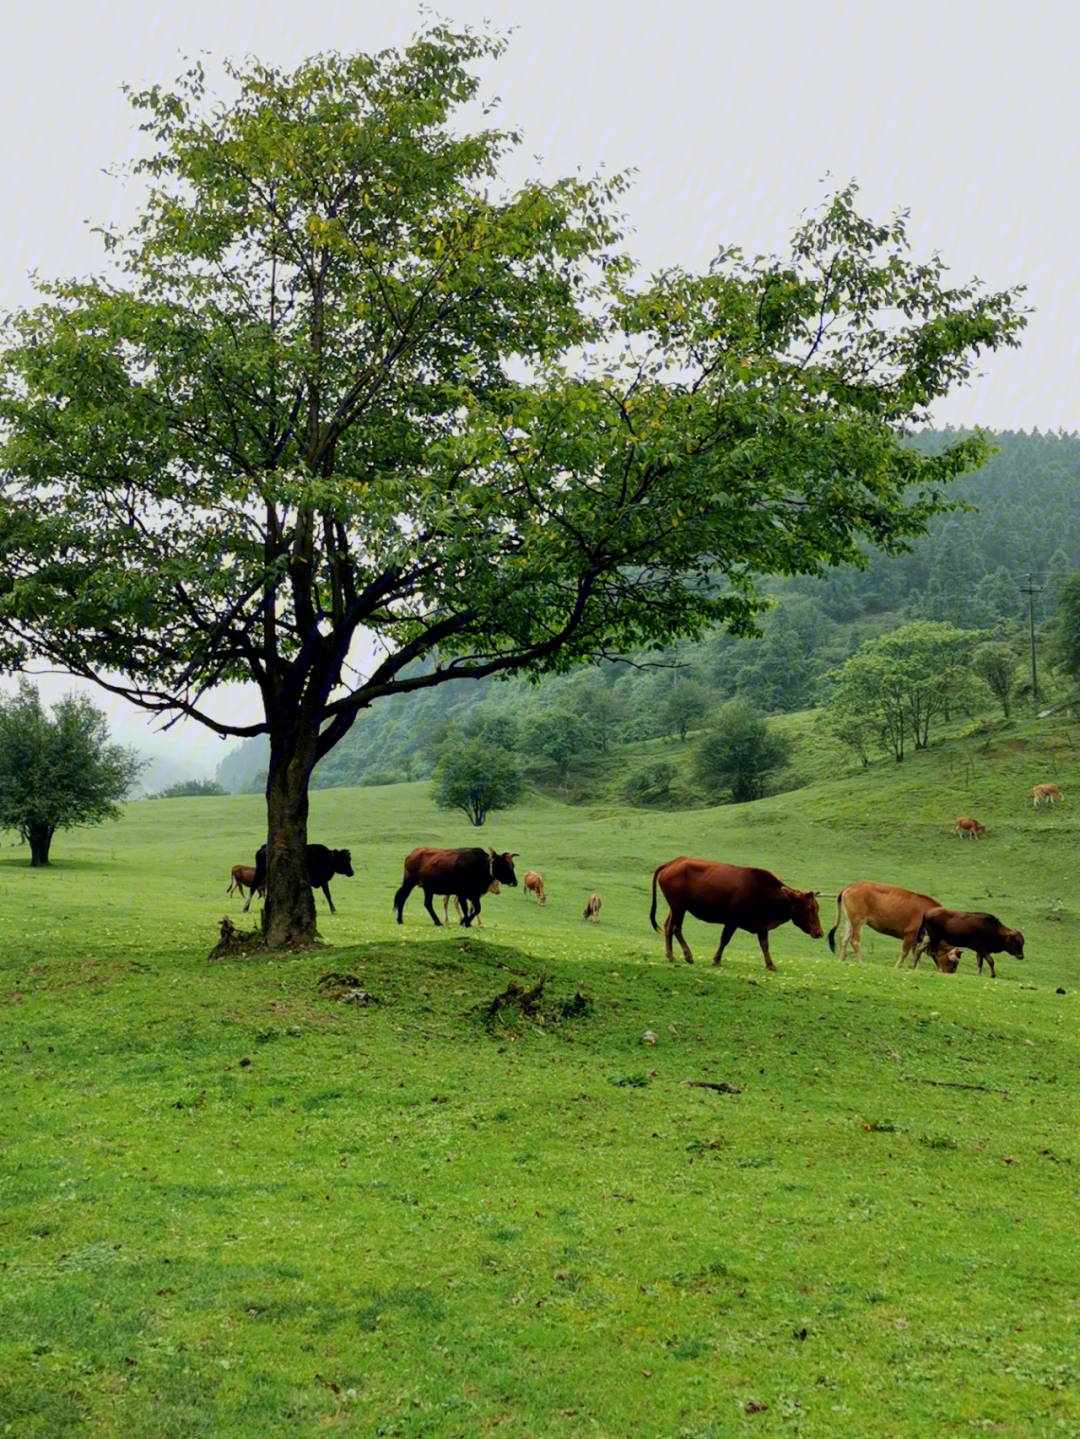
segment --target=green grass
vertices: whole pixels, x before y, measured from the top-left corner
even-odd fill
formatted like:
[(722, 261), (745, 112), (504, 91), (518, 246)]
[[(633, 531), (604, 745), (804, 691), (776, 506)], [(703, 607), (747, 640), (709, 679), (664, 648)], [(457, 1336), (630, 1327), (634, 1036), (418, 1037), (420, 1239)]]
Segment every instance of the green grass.
[[(950, 741), (901, 765), (876, 765), (747, 807), (665, 814), (533, 804), (474, 831), (431, 809), (424, 785), (316, 793), (311, 837), (352, 848), (356, 878), (335, 880), (336, 918), (316, 898), (329, 955), (207, 963), (220, 917), (241, 907), (225, 895), (231, 864), (250, 861), (262, 827), (260, 802), (245, 797), (136, 803), (119, 825), (58, 837), (50, 870), (30, 871), (24, 849), (0, 850), (3, 1180), (0, 1226), (0, 1433), (33, 1436), (478, 1435), (608, 1436), (1080, 1434), (1080, 1248), (1077, 1243), (1080, 958), (1074, 881), (1080, 783), (1070, 730), (1019, 727)], [(679, 852), (769, 866), (790, 882), (830, 892), (861, 876), (927, 889), (952, 906), (988, 908), (1026, 933), (1028, 960), (1001, 959), (997, 982), (977, 978), (969, 955), (955, 977), (892, 969), (898, 943), (866, 935), (867, 967), (845, 966), (789, 926), (773, 937), (778, 974), (767, 978), (754, 937), (738, 935), (719, 971), (708, 963), (719, 934), (689, 921), (696, 966), (668, 966), (647, 918), (651, 869)], [(509, 890), (484, 902), (484, 933), (433, 929), (415, 894), (398, 929), (389, 904), (411, 845), (475, 840), (514, 850), (547, 881), (545, 910)], [(544, 971), (544, 1022), (482, 1020), (483, 1003)], [(329, 1002), (316, 986), (326, 968), (354, 973), (379, 1002), (365, 1008)], [(1067, 790), (1065, 810), (1033, 815), (1029, 787), (1050, 778)], [(979, 844), (950, 836), (959, 812), (988, 824)], [(580, 920), (590, 891), (604, 897), (599, 926)]]

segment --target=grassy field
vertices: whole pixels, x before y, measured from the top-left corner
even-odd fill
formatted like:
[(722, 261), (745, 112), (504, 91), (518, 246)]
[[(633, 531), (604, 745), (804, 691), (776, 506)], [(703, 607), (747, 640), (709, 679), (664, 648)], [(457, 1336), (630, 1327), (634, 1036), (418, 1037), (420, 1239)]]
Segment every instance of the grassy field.
[[(533, 804), (474, 831), (431, 808), (423, 785), (315, 794), (311, 838), (352, 849), (356, 878), (334, 881), (335, 918), (316, 900), (330, 954), (207, 962), (221, 916), (241, 909), (225, 892), (231, 865), (250, 861), (261, 836), (261, 804), (251, 797), (134, 803), (119, 824), (58, 837), (50, 870), (30, 871), (25, 848), (0, 850), (3, 1178), (0, 1230), (0, 1434), (39, 1436), (473, 1435), (610, 1436), (1080, 1434), (1080, 1247), (1077, 1243), (1080, 956), (1076, 875), (1080, 758), (1070, 729), (1020, 727), (960, 737), (904, 763), (844, 774), (752, 806), (668, 814)], [(892, 969), (898, 944), (868, 934), (861, 971), (787, 926), (771, 944), (780, 972), (767, 978), (754, 937), (738, 935), (719, 970), (708, 963), (719, 933), (688, 921), (696, 966), (668, 966), (647, 918), (652, 868), (680, 852), (761, 865), (828, 894), (861, 876), (928, 890), (953, 907), (988, 908), (1027, 935), (1027, 961), (1000, 960), (998, 981), (977, 977), (969, 955), (955, 977)], [(411, 845), (476, 841), (516, 850), (548, 883), (544, 910), (510, 890), (484, 903), (484, 933), (433, 929), (415, 894), (398, 929), (389, 904)], [(485, 1017), (484, 1007), (511, 982), (532, 983), (545, 973), (540, 1018)], [(354, 974), (376, 1004), (337, 1004), (317, 987), (327, 969)], [(1056, 780), (1070, 797), (1063, 811), (1033, 814), (1030, 786)], [(966, 812), (989, 826), (984, 842), (954, 840), (951, 821)], [(592, 889), (604, 898), (598, 926), (580, 920)]]

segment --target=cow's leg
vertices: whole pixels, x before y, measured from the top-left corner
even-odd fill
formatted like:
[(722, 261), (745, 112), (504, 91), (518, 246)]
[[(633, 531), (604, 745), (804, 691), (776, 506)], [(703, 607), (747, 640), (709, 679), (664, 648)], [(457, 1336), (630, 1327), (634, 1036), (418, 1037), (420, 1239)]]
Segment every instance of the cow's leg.
[[(728, 922), (723, 929), (719, 946), (713, 959), (713, 965), (720, 965), (724, 951), (734, 934), (737, 926), (734, 922)], [(762, 940), (763, 948), (767, 949), (766, 941)], [(769, 967), (772, 967), (770, 960)]]
[(415, 886), (415, 882), (406, 877), (395, 894), (393, 903), (397, 913), (397, 920), (398, 924), (403, 924), (403, 910), (405, 902)]
[(909, 930), (903, 935), (900, 955), (895, 967), (902, 968), (906, 959), (913, 948), (917, 949), (911, 967), (918, 968), (919, 954), (917, 948), (918, 929), (914, 931)]
[(685, 917), (685, 911), (677, 914), (674, 907), (670, 910), (664, 926), (666, 957), (670, 962), (675, 962), (672, 945), (672, 937), (677, 938), (683, 953), (686, 962), (692, 964), (693, 960), (692, 954), (683, 936), (682, 929), (682, 924)]
[[(767, 970), (775, 971), (776, 967), (771, 959), (768, 943), (768, 931), (761, 931), (757, 935), (765, 962)], [(858, 948), (856, 944), (856, 953), (858, 956)], [(859, 956), (859, 962), (861, 962), (861, 956)]]
[(979, 958), (979, 972), (981, 973), (983, 959), (985, 959), (990, 971), (991, 978), (996, 978), (996, 973), (993, 958), (988, 954), (984, 955), (980, 953)]
[(324, 883), (321, 887), (327, 901), (331, 914), (335, 914), (336, 911), (331, 898), (328, 883)]
[(441, 923), (438, 918), (432, 905), (432, 891), (426, 887), (424, 889), (424, 906), (433, 920), (436, 927), (441, 927)]
[(861, 964), (865, 962), (861, 953), (861, 935), (863, 927), (863, 921), (851, 923), (852, 944), (856, 958), (857, 963)]

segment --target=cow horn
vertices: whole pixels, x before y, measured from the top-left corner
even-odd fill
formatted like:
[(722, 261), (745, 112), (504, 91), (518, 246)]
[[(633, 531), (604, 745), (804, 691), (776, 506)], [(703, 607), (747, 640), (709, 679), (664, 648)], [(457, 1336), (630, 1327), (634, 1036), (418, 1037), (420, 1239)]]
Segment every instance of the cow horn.
[(505, 853), (504, 858), (511, 860), (514, 858), (519, 857), (519, 852), (510, 852), (506, 854)]
[(492, 847), (488, 847), (488, 852), (489, 856), (493, 859), (495, 858), (495, 852)]

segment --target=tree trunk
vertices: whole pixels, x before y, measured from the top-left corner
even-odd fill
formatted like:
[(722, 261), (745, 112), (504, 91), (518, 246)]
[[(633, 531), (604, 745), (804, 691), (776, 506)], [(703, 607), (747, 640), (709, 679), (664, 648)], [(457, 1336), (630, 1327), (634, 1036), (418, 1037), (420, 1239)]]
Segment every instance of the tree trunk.
[(267, 891), (262, 916), (263, 936), (269, 948), (278, 949), (310, 944), (316, 938), (316, 914), (309, 878), (306, 853), (310, 779), (317, 756), (317, 731), (307, 728), (275, 744), (275, 736), (271, 738), (271, 758), (266, 790), (268, 822), (267, 851)]
[(26, 832), (31, 851), (31, 867), (41, 867), (49, 864), (49, 854), (52, 838), (55, 832), (55, 828), (44, 823), (31, 823)]

